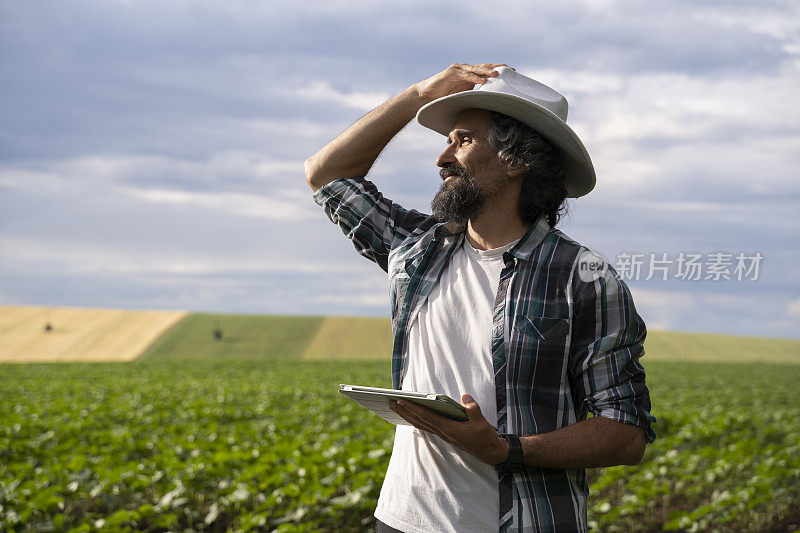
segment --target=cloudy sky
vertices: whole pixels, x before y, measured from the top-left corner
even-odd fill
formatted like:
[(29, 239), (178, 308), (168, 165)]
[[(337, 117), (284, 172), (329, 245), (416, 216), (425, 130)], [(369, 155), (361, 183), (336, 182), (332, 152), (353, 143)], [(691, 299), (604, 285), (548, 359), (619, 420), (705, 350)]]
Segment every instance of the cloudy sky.
[[(501, 61), (562, 91), (570, 101), (569, 121), (588, 147), (599, 176), (596, 190), (570, 204), (571, 214), (558, 227), (617, 266), (628, 254), (642, 260), (640, 279), (628, 279), (639, 311), (650, 328), (800, 338), (800, 229), (800, 7), (793, 2), (505, 2), (382, 2), (130, 1), (16, 2), (0, 0), (0, 304), (67, 305), (256, 313), (388, 315), (387, 283), (382, 271), (359, 256), (311, 199), (301, 163), (352, 122), (391, 95), (455, 62)], [(388, 197), (408, 207), (426, 211), (440, 181), (433, 162), (444, 144), (440, 136), (412, 123), (387, 148), (370, 175)], [(679, 254), (700, 256), (701, 279), (683, 279), (677, 271)], [(737, 254), (751, 267), (753, 257), (760, 253), (759, 271), (736, 278)], [(669, 261), (647, 281), (652, 254)], [(733, 279), (706, 279), (716, 268)]]

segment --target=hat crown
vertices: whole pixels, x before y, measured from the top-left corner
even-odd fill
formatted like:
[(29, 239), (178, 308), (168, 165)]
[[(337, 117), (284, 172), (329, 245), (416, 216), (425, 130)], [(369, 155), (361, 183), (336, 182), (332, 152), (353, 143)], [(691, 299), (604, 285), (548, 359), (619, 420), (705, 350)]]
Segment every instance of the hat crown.
[(566, 122), (568, 113), (568, 103), (565, 97), (557, 91), (537, 81), (520, 74), (508, 67), (500, 67), (495, 69), (499, 74), (495, 77), (489, 77), (486, 83), (476, 85), (473, 90), (478, 91), (492, 92), (510, 94), (538, 104)]
[(508, 67), (496, 68), (497, 76), (489, 77), (485, 83), (476, 86), (471, 90), (457, 92), (437, 99), (421, 107), (416, 114), (419, 123), (447, 137), (457, 122), (459, 114), (468, 109), (484, 109), (509, 116), (528, 126), (550, 143), (561, 154), (564, 166), (565, 186), (569, 197), (575, 198), (585, 195), (594, 188), (596, 181), (595, 172), (589, 155), (580, 139), (566, 122), (568, 109), (567, 99), (557, 91), (537, 81), (522, 75)]

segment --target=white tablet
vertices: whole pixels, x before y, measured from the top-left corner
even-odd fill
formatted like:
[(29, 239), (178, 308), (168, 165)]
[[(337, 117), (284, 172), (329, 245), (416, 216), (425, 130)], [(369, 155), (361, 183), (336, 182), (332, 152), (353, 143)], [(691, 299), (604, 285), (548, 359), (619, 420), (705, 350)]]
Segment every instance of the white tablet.
[(389, 408), (389, 399), (407, 399), (457, 421), (468, 421), (465, 409), (461, 404), (444, 394), (426, 393), (341, 384), (338, 392), (345, 395), (357, 403), (370, 410), (388, 422), (398, 425), (411, 425)]

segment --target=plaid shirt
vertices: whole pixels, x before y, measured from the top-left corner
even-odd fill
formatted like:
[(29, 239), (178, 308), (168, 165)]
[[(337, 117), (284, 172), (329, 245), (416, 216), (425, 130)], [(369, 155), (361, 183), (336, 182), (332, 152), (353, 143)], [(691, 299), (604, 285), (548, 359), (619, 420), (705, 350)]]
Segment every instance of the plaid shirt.
[[(644, 427), (648, 443), (655, 439), (644, 370), (638, 360), (644, 354), (645, 324), (636, 311), (628, 288), (607, 262), (597, 278), (585, 283), (578, 274), (578, 259), (587, 249), (548, 224), (542, 215), (530, 229), (506, 254), (495, 301), (491, 339), (499, 433), (530, 435), (553, 431), (586, 418), (589, 411), (596, 415)], [(390, 277), (393, 338), (392, 386), (399, 390), (404, 375), (409, 331), (416, 315), (438, 281), (451, 256), (465, 238), (464, 228), (437, 222), (433, 217), (403, 208), (383, 197), (372, 183), (363, 178), (334, 180), (314, 193), (314, 199), (351, 240), (359, 253), (378, 264)], [(500, 502), (499, 531), (587, 531), (588, 485), (584, 469), (550, 469), (527, 467), (524, 472), (498, 477)]]

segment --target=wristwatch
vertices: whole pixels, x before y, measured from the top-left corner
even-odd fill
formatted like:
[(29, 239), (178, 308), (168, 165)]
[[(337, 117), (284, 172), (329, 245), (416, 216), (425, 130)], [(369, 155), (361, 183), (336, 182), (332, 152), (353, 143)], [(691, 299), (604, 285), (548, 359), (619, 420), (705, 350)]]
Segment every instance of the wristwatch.
[(511, 434), (498, 434), (498, 436), (507, 440), (510, 447), (508, 456), (505, 462), (498, 465), (497, 464), (498, 472), (504, 475), (516, 473), (524, 470), (523, 456), (521, 442), (518, 436)]

